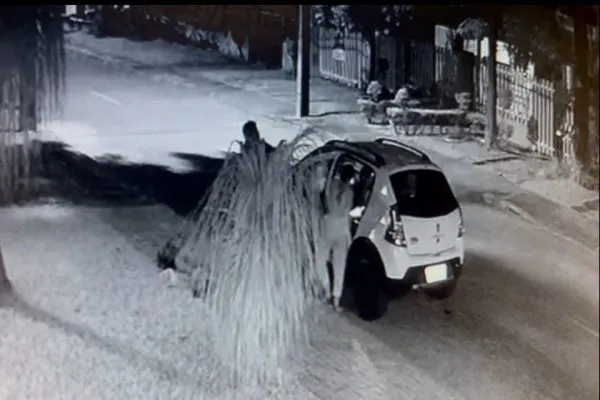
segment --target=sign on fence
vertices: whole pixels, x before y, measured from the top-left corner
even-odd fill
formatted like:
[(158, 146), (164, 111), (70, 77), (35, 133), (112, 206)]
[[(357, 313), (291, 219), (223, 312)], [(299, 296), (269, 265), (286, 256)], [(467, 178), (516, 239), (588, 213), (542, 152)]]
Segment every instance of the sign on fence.
[(346, 56), (345, 51), (343, 48), (336, 48), (332, 50), (332, 57), (335, 61), (339, 61), (341, 62), (346, 60)]

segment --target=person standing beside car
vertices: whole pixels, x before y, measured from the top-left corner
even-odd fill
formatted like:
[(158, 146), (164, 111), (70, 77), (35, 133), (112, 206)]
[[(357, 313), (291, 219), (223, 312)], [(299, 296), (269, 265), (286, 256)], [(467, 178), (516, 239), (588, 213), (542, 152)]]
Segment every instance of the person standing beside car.
[(356, 171), (351, 164), (345, 164), (342, 167), (338, 178), (332, 180), (327, 194), (324, 232), (330, 256), (329, 266), (331, 275), (331, 303), (336, 311), (341, 311), (340, 302), (344, 284), (347, 252), (351, 241), (350, 222), (350, 212), (353, 208), (354, 196), (353, 182), (356, 177)]

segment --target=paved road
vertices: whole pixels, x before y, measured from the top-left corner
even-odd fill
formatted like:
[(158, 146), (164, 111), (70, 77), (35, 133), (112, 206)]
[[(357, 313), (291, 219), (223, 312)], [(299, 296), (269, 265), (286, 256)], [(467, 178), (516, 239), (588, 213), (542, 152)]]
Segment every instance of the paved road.
[(278, 141), (283, 134), (291, 137), (287, 123), (277, 126), (260, 111), (271, 109), (244, 92), (206, 81), (201, 81), (196, 85), (186, 84), (164, 68), (154, 71), (146, 69), (137, 72), (121, 68), (79, 55), (70, 55), (69, 60), (68, 106), (65, 111), (64, 122), (52, 128), (62, 137), (69, 134), (69, 144), (75, 144), (87, 153), (97, 155), (114, 152), (136, 162), (159, 162), (176, 167), (177, 163), (168, 153), (198, 153), (208, 155), (220, 155), (220, 151), (228, 150), (232, 140), (241, 138), (241, 125), (248, 119), (255, 119), (261, 126), (268, 123), (268, 129), (263, 129), (263, 136), (268, 140)]
[[(276, 398), (361, 399), (598, 399), (598, 261), (595, 255), (569, 241), (486, 204), (483, 193), (511, 191), (510, 185), (468, 171), (459, 165), (439, 158), (463, 203), (467, 229), (467, 261), (461, 284), (449, 305), (453, 313), (448, 317), (438, 308), (411, 296), (396, 302), (382, 322), (367, 324), (348, 313), (331, 315), (321, 324), (312, 328), (311, 348), (302, 360), (297, 360), (299, 385), (293, 393)], [(116, 236), (120, 250), (116, 253), (109, 239), (72, 246), (72, 254), (104, 246), (106, 253), (97, 253), (93, 259), (77, 256), (75, 263), (51, 264), (69, 270), (59, 278), (77, 286), (63, 291), (58, 279), (39, 279), (27, 283), (40, 267), (27, 255), (26, 266), (15, 277), (27, 299), (75, 326), (84, 326), (93, 333), (68, 346), (52, 345), (52, 352), (42, 353), (39, 347), (31, 347), (41, 329), (49, 336), (73, 336), (75, 332), (39, 327), (30, 330), (19, 313), (0, 312), (0, 325), (10, 338), (0, 343), (0, 375), (10, 386), (0, 385), (9, 398), (33, 398), (44, 391), (27, 378), (43, 368), (35, 384), (65, 394), (56, 398), (70, 398), (79, 384), (76, 377), (95, 376), (85, 398), (198, 398), (208, 383), (190, 378), (190, 372), (202, 367), (202, 360), (210, 350), (201, 334), (190, 334), (191, 321), (201, 322), (176, 290), (163, 288), (155, 282), (150, 250), (144, 257), (130, 239), (149, 241), (160, 222), (155, 219), (156, 208), (111, 208), (83, 209), (73, 213)], [(88, 130), (78, 144), (88, 152), (111, 152), (147, 162), (161, 153), (163, 162), (170, 162), (169, 151), (201, 152), (203, 144), (215, 139), (222, 149), (237, 134), (239, 123), (250, 115), (238, 106), (252, 103), (251, 95), (234, 91), (218, 91), (210, 84), (187, 87), (156, 79), (152, 71), (131, 73), (88, 59), (70, 57), (70, 103), (62, 127)], [(27, 246), (28, 231), (15, 230), (23, 216), (0, 216), (0, 234), (4, 248)], [(101, 304), (97, 310), (87, 311), (70, 298), (78, 290), (88, 304)], [(13, 364), (17, 353), (36, 352), (39, 361)], [(33, 231), (53, 231), (48, 215), (42, 229), (32, 222), (22, 225)], [(105, 296), (122, 299), (123, 307), (113, 314)], [(282, 134), (281, 128), (261, 118), (263, 130)], [(87, 225), (64, 215), (61, 224)], [(131, 386), (148, 387), (146, 395), (133, 393)], [(159, 329), (173, 319), (181, 320), (171, 330)], [(127, 267), (121, 273), (118, 265), (97, 261), (107, 258)], [(21, 254), (9, 251), (8, 259), (17, 262)], [(131, 280), (147, 286), (133, 290)], [(91, 264), (106, 265), (102, 271), (91, 268)], [(155, 306), (161, 318), (148, 315)], [(269, 398), (265, 391), (256, 393), (257, 398)], [(11, 390), (30, 394), (16, 397)], [(82, 356), (72, 357), (74, 347)], [(48, 318), (35, 323), (48, 325)], [(186, 337), (176, 344), (174, 337)], [(220, 392), (223, 399), (232, 394)]]

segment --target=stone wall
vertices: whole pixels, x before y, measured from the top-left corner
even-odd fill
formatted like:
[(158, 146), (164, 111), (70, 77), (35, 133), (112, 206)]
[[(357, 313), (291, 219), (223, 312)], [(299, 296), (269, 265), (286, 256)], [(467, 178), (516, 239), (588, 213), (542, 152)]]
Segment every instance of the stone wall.
[(296, 38), (297, 34), (297, 5), (254, 5), (250, 6), (240, 5), (132, 5), (130, 6), (104, 6), (102, 12), (105, 33), (112, 36), (121, 36), (144, 40), (153, 40), (160, 39), (183, 44), (191, 44), (204, 48), (210, 48), (218, 50), (229, 56), (251, 62), (262, 62), (272, 67), (280, 67), (282, 44), (286, 37)]

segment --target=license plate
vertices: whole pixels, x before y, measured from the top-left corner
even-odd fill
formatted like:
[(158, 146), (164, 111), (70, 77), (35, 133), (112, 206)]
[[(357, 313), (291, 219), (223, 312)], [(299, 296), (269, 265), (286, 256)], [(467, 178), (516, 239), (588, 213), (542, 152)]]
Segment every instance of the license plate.
[(441, 281), (447, 280), (448, 276), (448, 269), (447, 264), (440, 264), (429, 266), (424, 268), (425, 279), (426, 283), (433, 283)]

